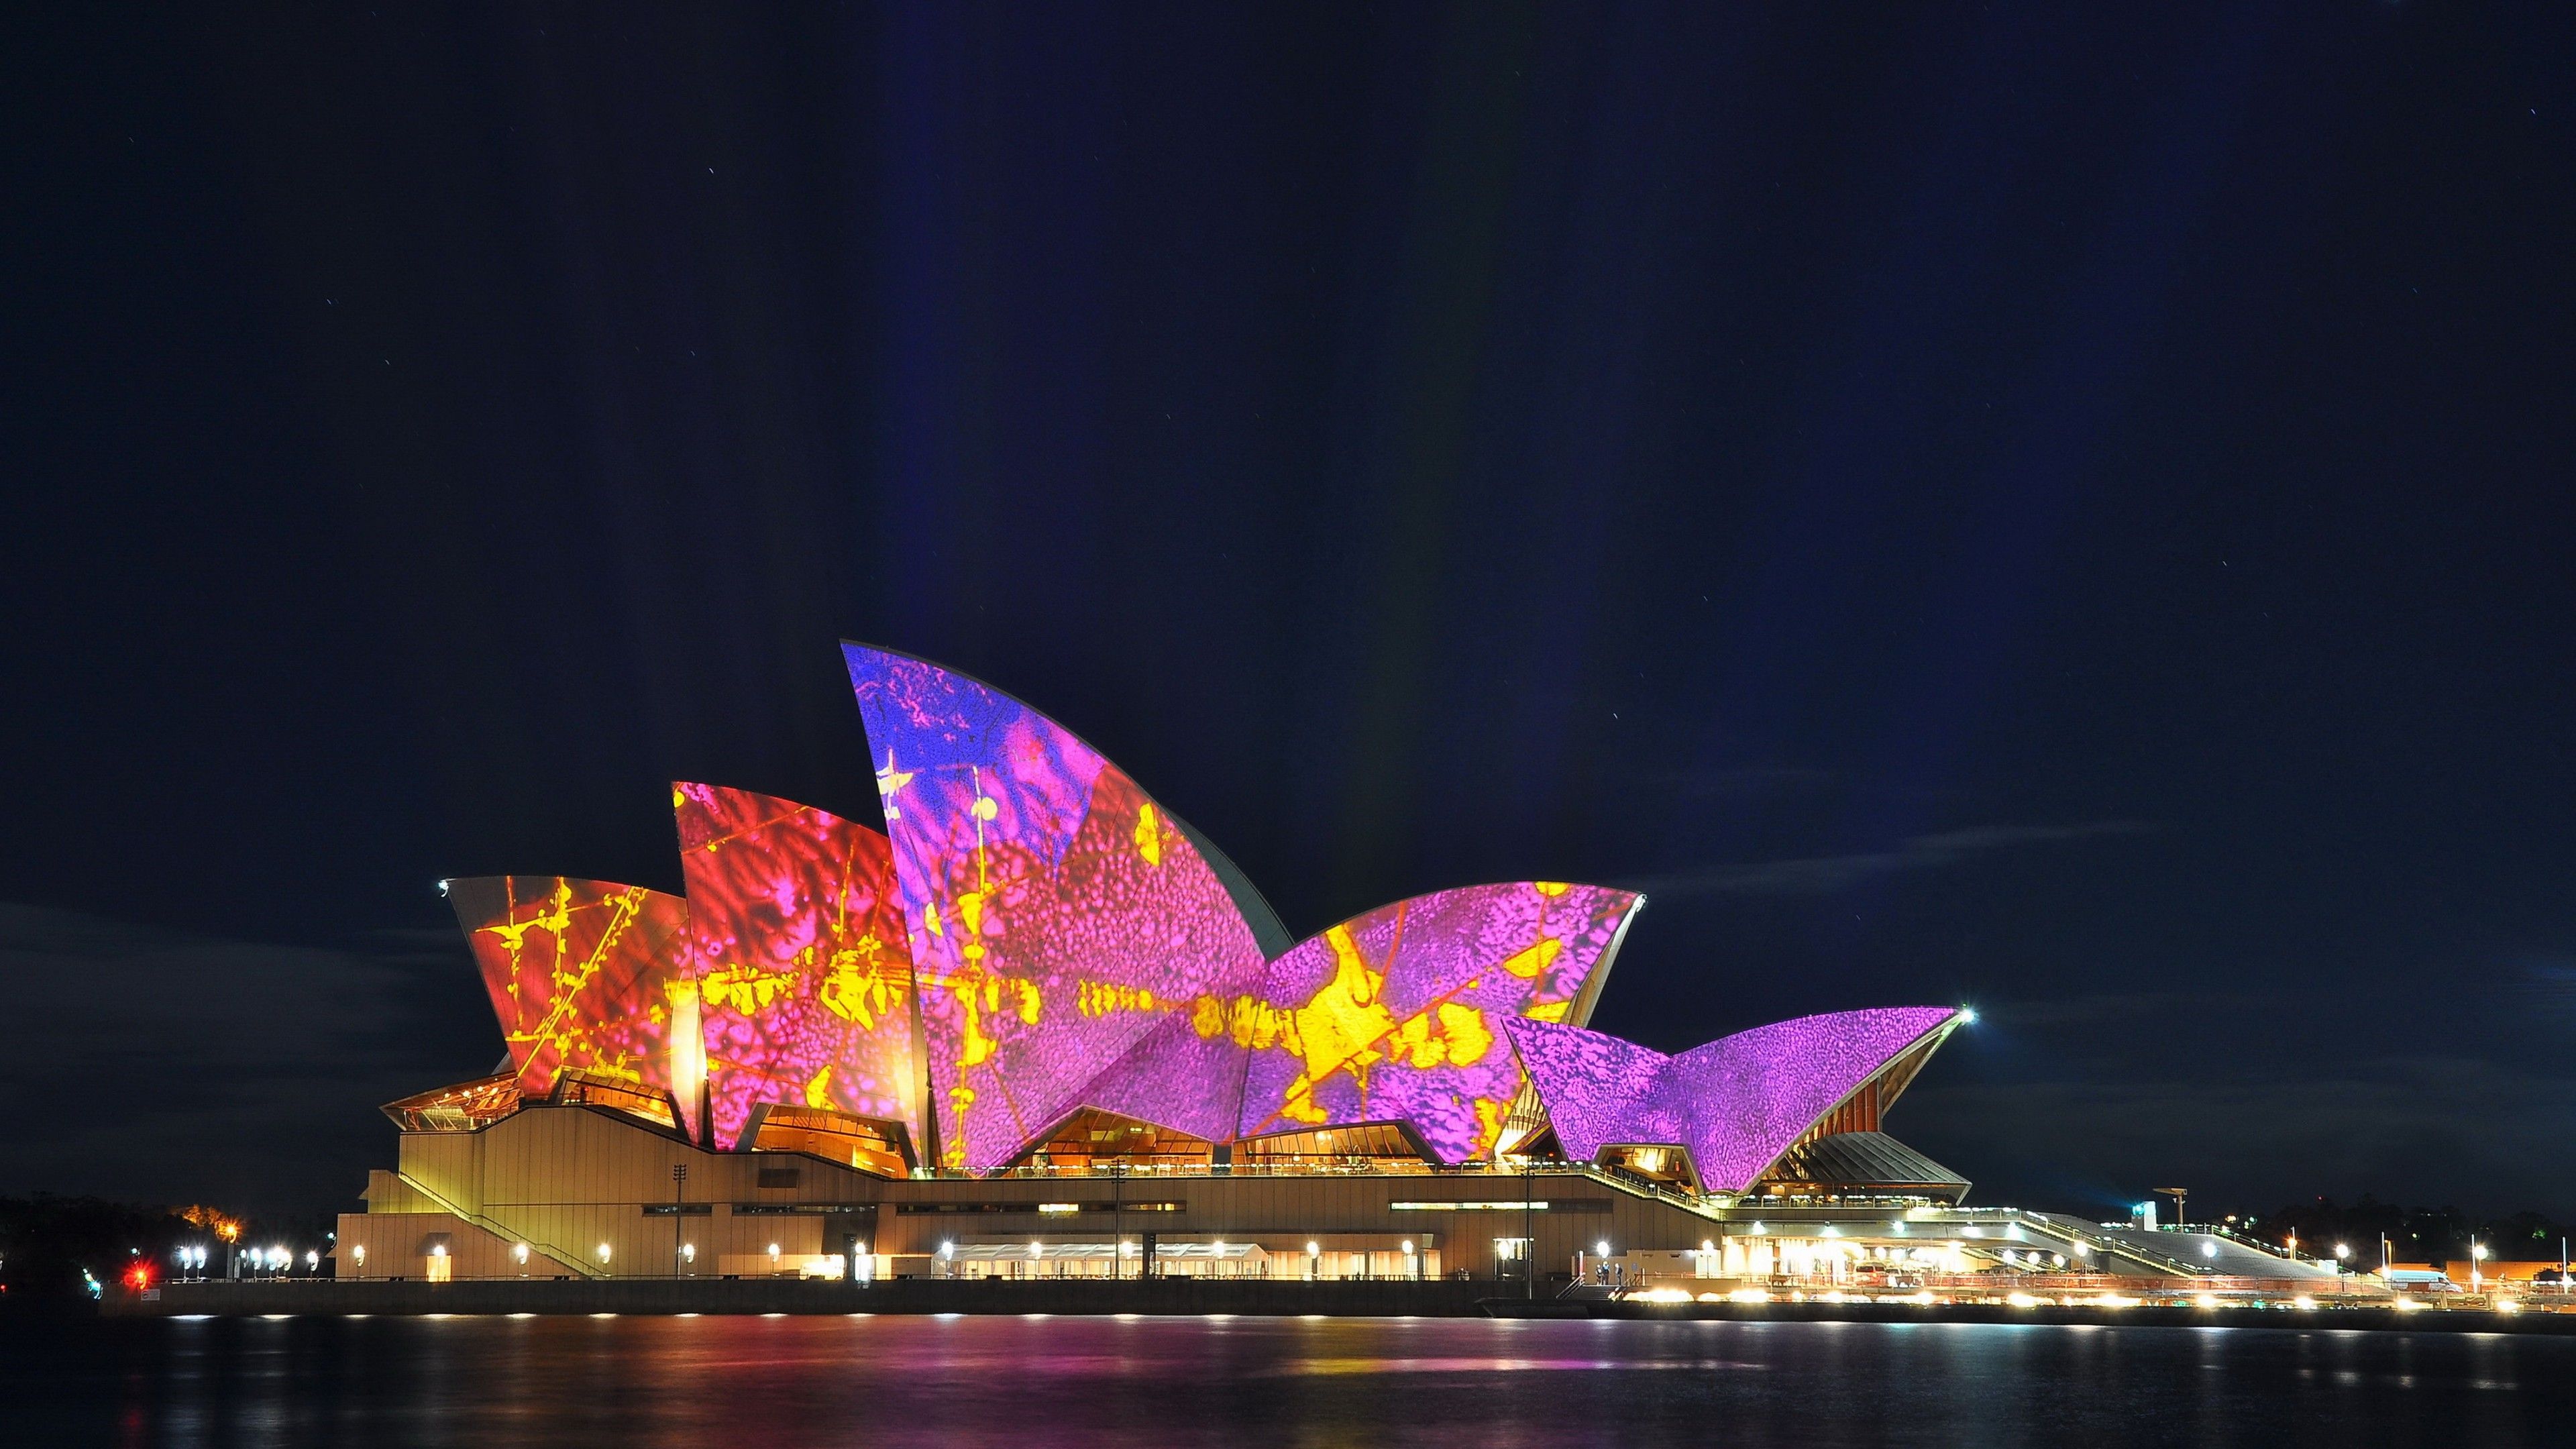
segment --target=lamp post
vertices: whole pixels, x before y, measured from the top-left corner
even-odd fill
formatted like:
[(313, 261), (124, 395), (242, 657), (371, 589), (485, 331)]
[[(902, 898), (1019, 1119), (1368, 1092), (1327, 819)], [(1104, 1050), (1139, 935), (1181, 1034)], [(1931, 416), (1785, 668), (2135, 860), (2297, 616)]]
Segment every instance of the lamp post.
[(2484, 1245), (2477, 1242), (2474, 1235), (2471, 1240), (2472, 1276), (2472, 1294), (2482, 1292), (2482, 1279), (2481, 1266), (2489, 1251)]
[(1109, 1169), (1113, 1184), (1113, 1248), (1111, 1262), (1113, 1282), (1123, 1280), (1123, 1180), (1126, 1169), (1125, 1158), (1113, 1158)]
[(673, 1274), (675, 1279), (681, 1275), (681, 1247), (684, 1218), (683, 1211), (685, 1182), (689, 1173), (688, 1163), (680, 1162), (672, 1165), (670, 1172), (674, 1190), (673, 1211), (674, 1233)]
[(1534, 1269), (1535, 1249), (1533, 1218), (1533, 1180), (1531, 1159), (1525, 1152), (1522, 1162), (1522, 1173), (1524, 1184), (1524, 1217), (1521, 1247), (1524, 1269), (1525, 1299), (1535, 1299)]

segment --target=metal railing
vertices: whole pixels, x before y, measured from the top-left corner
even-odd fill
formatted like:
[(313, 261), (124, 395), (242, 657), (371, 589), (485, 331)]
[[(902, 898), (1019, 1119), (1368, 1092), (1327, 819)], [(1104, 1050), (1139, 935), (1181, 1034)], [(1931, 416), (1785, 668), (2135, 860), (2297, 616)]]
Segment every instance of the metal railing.
[(451, 1215), (496, 1237), (515, 1244), (524, 1244), (583, 1277), (598, 1278), (609, 1276), (604, 1270), (591, 1265), (569, 1250), (518, 1233), (484, 1215), (470, 1211), (407, 1174), (396, 1174), (404, 1184)]

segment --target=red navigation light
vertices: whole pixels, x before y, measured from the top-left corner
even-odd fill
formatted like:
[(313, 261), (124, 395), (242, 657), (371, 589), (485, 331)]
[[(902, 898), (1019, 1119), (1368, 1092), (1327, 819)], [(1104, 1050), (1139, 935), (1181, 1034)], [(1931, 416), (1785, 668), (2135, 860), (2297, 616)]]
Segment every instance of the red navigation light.
[(126, 1288), (139, 1292), (153, 1287), (154, 1266), (150, 1260), (142, 1260), (134, 1263), (126, 1271), (123, 1277)]

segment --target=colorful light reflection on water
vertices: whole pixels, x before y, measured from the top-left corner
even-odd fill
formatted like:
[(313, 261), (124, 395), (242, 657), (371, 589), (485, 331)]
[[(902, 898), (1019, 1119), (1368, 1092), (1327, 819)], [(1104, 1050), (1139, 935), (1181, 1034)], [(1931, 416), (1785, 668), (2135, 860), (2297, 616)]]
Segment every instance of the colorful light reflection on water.
[(1481, 1320), (846, 1316), (604, 1319), (496, 1317), (159, 1321), (12, 1328), (0, 1335), (0, 1390), (11, 1442), (35, 1444), (482, 1446), (954, 1446), (1376, 1444), (1495, 1446), (2080, 1443), (2092, 1449), (2151, 1444), (2558, 1443), (2576, 1405), (2576, 1338), (2425, 1333), (1967, 1325), (1511, 1322)]

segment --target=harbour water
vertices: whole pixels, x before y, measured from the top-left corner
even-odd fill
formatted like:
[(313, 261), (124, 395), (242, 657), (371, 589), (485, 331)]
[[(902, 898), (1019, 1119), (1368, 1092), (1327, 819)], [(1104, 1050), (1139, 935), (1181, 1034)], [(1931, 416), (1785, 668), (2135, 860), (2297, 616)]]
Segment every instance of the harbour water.
[(202, 1319), (10, 1324), (0, 1330), (0, 1444), (39, 1446), (619, 1446), (759, 1446), (1333, 1445), (1583, 1446), (1602, 1445), (2173, 1445), (2567, 1444), (2576, 1434), (2576, 1338), (2427, 1332), (1949, 1324), (894, 1316), (540, 1317)]

